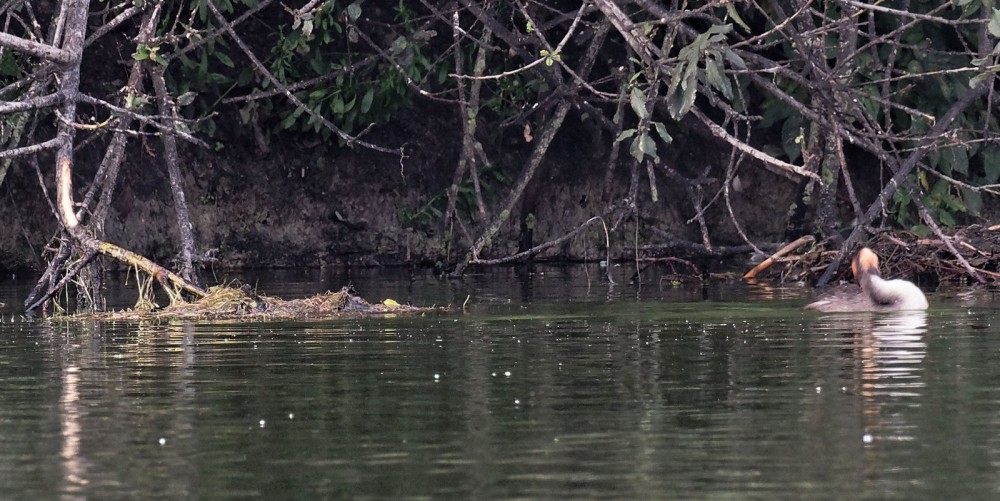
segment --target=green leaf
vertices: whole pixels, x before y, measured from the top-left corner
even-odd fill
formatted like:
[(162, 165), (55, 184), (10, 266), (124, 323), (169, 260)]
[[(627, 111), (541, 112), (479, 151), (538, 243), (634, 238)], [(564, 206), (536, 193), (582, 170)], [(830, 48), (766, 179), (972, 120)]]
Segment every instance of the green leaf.
[(973, 76), (969, 81), (969, 87), (973, 88), (977, 86), (982, 82), (986, 80), (994, 77), (995, 73), (991, 71), (980, 73)]
[(647, 134), (643, 134), (637, 139), (640, 143), (639, 148), (643, 154), (658, 160), (657, 147), (654, 140)]
[(803, 147), (799, 139), (803, 132), (803, 116), (797, 112), (794, 112), (786, 119), (782, 123), (781, 133), (783, 150), (790, 161), (795, 162), (800, 157)]
[(655, 120), (654, 122), (651, 122), (661, 139), (666, 145), (672, 143), (672, 136), (668, 133), (664, 124)]
[(646, 119), (648, 115), (646, 108), (647, 102), (645, 94), (637, 87), (632, 87), (630, 94), (630, 103), (633, 110), (640, 119)]
[(741, 70), (745, 70), (747, 67), (745, 61), (737, 54), (733, 51), (727, 46), (723, 48), (723, 52), (727, 61), (735, 68)]
[(346, 10), (347, 10), (348, 18), (353, 22), (360, 18), (362, 11), (360, 6), (357, 2), (349, 4)]
[(368, 89), (362, 98), (360, 112), (364, 114), (368, 113), (371, 107), (373, 101), (374, 95), (374, 88), (368, 88)]
[(982, 194), (979, 192), (965, 188), (961, 189), (964, 204), (968, 213), (973, 216), (978, 216), (981, 214), (983, 203)]
[(686, 69), (687, 64), (682, 61), (675, 65), (671, 72), (671, 80), (667, 92), (667, 96), (668, 100), (672, 98), (678, 94), (678, 90), (680, 87), (681, 81)]
[(728, 16), (741, 27), (746, 31), (749, 32), (751, 31), (750, 27), (745, 23), (739, 15), (735, 8), (735, 4), (731, 2), (727, 2), (726, 7)]
[(235, 65), (231, 58), (225, 53), (221, 51), (215, 51), (215, 55), (219, 60), (222, 64), (230, 68), (234, 68)]
[[(943, 179), (939, 179), (934, 185), (930, 191), (930, 197), (940, 200), (943, 195), (947, 193), (950, 188), (950, 184)], [(927, 204), (931, 204), (929, 200)]]
[(943, 210), (938, 212), (938, 219), (941, 224), (948, 227), (952, 227), (957, 223), (953, 215), (948, 211)]
[(982, 153), (984, 171), (985, 175), (983, 180), (985, 184), (995, 184), (1000, 178), (1000, 148), (992, 146), (988, 146)]
[(724, 35), (730, 33), (733, 28), (733, 24), (719, 24), (711, 26), (705, 33), (699, 36), (709, 35), (710, 38), (713, 35)]
[(964, 148), (960, 147), (950, 147), (943, 151), (944, 156), (943, 160), (948, 164), (948, 171), (958, 172), (964, 176), (968, 176), (968, 155)]
[(728, 77), (724, 75), (724, 71), (723, 62), (717, 57), (710, 57), (705, 59), (705, 66), (706, 78), (711, 86), (720, 91), (728, 100), (732, 100), (732, 87)]
[(1000, 9), (994, 9), (991, 18), (987, 26), (990, 33), (993, 37), (1000, 37)]
[(911, 226), (910, 231), (911, 232), (922, 238), (931, 234), (930, 230), (927, 226), (920, 224)]
[(183, 94), (177, 98), (177, 104), (180, 106), (185, 106), (189, 105), (193, 102), (197, 95), (198, 94), (194, 92), (190, 91)]
[(623, 131), (619, 134), (615, 140), (615, 144), (629, 138), (635, 135), (637, 131), (634, 127)]
[(1, 55), (2, 59), (0, 59), (0, 77), (13, 77), (18, 78), (22, 73), (21, 69), (16, 59), (13, 55), (13, 51), (7, 50)]
[(630, 146), (629, 151), (632, 157), (636, 159), (636, 161), (641, 162), (643, 158), (643, 153), (640, 145), (641, 141), (641, 137), (636, 137), (638, 138), (633, 139)]

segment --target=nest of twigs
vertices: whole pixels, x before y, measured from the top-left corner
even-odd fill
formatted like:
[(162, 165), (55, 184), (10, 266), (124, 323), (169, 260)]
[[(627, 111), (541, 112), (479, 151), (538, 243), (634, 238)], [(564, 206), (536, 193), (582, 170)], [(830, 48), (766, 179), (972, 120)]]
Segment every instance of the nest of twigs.
[[(943, 240), (935, 238), (921, 238), (911, 234), (897, 235), (881, 233), (865, 244), (878, 254), (882, 273), (889, 277), (909, 277), (924, 283), (963, 282), (975, 280), (969, 270), (956, 256)], [(1000, 282), (1000, 225), (989, 227), (974, 225), (962, 229), (949, 237), (952, 245), (975, 273), (987, 282)], [(757, 278), (779, 278), (783, 281), (814, 281), (825, 271), (839, 250), (828, 245), (807, 242), (812, 245), (804, 245), (788, 254), (774, 260), (774, 266), (765, 272), (758, 274)], [(850, 280), (849, 260), (844, 259), (836, 277), (845, 280)]]
[(134, 309), (126, 311), (80, 315), (76, 318), (99, 318), (113, 320), (182, 319), (254, 319), (259, 320), (301, 318), (333, 318), (349, 316), (426, 313), (446, 309), (438, 307), (421, 307), (399, 304), (391, 300), (373, 304), (358, 296), (346, 287), (336, 292), (328, 292), (302, 299), (286, 300), (272, 296), (258, 295), (248, 286), (237, 287), (221, 285), (209, 289), (206, 296), (195, 301), (177, 301), (166, 307), (145, 311)]

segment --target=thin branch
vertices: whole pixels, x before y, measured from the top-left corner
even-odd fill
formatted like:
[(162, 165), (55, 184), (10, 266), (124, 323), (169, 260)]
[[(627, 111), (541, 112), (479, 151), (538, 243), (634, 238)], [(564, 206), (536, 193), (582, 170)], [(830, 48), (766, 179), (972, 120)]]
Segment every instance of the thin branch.
[[(211, 147), (200, 139), (179, 130), (174, 127), (168, 127), (158, 122), (159, 119), (165, 118), (160, 115), (151, 115), (141, 114), (94, 97), (84, 94), (78, 94), (78, 100), (85, 103), (102, 106), (120, 115), (127, 116), (142, 123), (153, 127), (165, 133), (171, 133), (191, 143), (207, 149)], [(180, 121), (179, 119), (171, 118), (171, 120)]]
[(54, 138), (44, 142), (32, 145), (0, 151), (0, 159), (10, 158), (32, 154), (52, 149), (58, 148), (62, 142), (59, 138)]
[(725, 141), (735, 148), (762, 162), (767, 166), (777, 167), (779, 173), (793, 180), (798, 178), (791, 176), (807, 177), (815, 180), (820, 181), (819, 176), (800, 167), (778, 159), (748, 145), (736, 137), (731, 135), (722, 127), (715, 123), (696, 108), (692, 107), (689, 111), (709, 128), (713, 135)]

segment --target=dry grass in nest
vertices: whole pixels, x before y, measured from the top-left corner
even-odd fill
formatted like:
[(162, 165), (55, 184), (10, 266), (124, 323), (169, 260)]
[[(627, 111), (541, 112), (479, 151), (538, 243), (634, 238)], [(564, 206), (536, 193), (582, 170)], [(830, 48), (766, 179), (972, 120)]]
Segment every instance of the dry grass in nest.
[(339, 291), (322, 293), (308, 298), (289, 300), (257, 294), (248, 286), (236, 287), (228, 285), (211, 287), (205, 297), (193, 302), (178, 301), (164, 308), (150, 311), (131, 310), (116, 312), (82, 314), (73, 317), (80, 319), (116, 320), (225, 319), (270, 320), (301, 318), (336, 318), (348, 316), (357, 316), (422, 313), (447, 310), (440, 307), (419, 307), (397, 304), (389, 301), (385, 304), (372, 304), (360, 297), (352, 294), (345, 288)]

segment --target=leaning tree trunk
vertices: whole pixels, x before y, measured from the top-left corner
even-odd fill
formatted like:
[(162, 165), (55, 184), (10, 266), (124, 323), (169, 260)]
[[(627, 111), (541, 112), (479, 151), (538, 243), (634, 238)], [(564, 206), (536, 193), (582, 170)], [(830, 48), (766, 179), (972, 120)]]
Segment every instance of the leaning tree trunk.
[[(85, 41), (90, 0), (64, 0), (59, 14), (63, 27), (63, 35), (60, 47), (39, 43), (8, 34), (0, 34), (0, 45), (11, 48), (28, 55), (42, 58), (46, 62), (59, 65), (57, 92), (27, 104), (25, 109), (57, 105), (57, 124), (56, 137), (52, 140), (12, 152), (8, 151), (10, 155), (35, 153), (46, 148), (55, 147), (56, 209), (58, 218), (67, 237), (62, 239), (57, 258), (60, 262), (40, 281), (38, 289), (46, 292), (30, 296), (26, 302), (26, 310), (30, 311), (44, 304), (76, 276), (93, 257), (100, 254), (116, 259), (145, 272), (157, 279), (173, 298), (179, 297), (178, 291), (185, 291), (195, 296), (205, 296), (201, 288), (146, 258), (100, 239), (100, 224), (107, 209), (120, 161), (120, 153), (103, 167), (103, 178), (99, 180), (103, 190), (102, 203), (104, 211), (94, 211), (103, 216), (97, 220), (97, 228), (85, 226), (77, 213), (73, 193), (73, 160), (76, 108), (82, 97), (79, 91), (81, 64)], [(111, 148), (123, 148), (124, 142), (119, 138), (112, 141)], [(147, 17), (146, 27), (155, 26), (155, 22)], [(72, 255), (80, 258), (70, 265)]]

